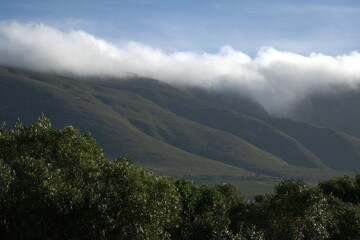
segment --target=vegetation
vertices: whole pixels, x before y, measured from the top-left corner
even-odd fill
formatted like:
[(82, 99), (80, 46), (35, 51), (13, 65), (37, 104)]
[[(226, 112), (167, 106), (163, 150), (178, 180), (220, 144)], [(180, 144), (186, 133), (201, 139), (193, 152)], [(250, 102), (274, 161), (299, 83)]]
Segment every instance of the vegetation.
[(360, 174), (354, 178), (346, 176), (322, 182), (316, 187), (310, 187), (301, 180), (286, 180), (277, 185), (274, 193), (257, 196), (253, 201), (246, 200), (236, 190), (234, 186), (227, 184), (212, 187), (204, 185), (196, 185), (185, 179), (174, 180), (166, 177), (158, 177), (133, 165), (127, 157), (121, 157), (112, 162), (108, 161), (94, 139), (88, 134), (83, 135), (76, 128), (69, 126), (61, 130), (55, 130), (48, 119), (42, 116), (34, 124), (27, 126), (18, 121), (14, 130), (8, 130), (4, 124), (0, 127), (0, 239), (177, 239), (278, 239), (360, 239)]
[(334, 128), (342, 131), (356, 137), (360, 138), (360, 129), (359, 125), (360, 117), (360, 112), (357, 104), (360, 102), (360, 92), (358, 88), (344, 89), (346, 88), (327, 94), (318, 94), (314, 93), (309, 95), (295, 106), (290, 114), (292, 118), (294, 118), (300, 121), (309, 122), (322, 126)]
[(261, 105), (231, 89), (220, 91), (210, 91), (192, 88), (181, 88), (151, 79), (135, 77), (128, 79), (85, 79), (80, 77), (41, 73), (28, 70), (5, 67), (0, 67), (0, 119), (9, 123), (14, 122), (19, 116), (25, 123), (30, 124), (43, 112), (53, 120), (53, 125), (58, 129), (68, 125), (75, 125), (84, 132), (91, 132), (108, 156), (112, 158), (119, 156), (131, 156), (135, 164), (158, 174), (175, 177), (184, 176), (196, 182), (219, 183), (230, 181), (238, 186), (246, 186), (244, 192), (247, 196), (264, 192), (279, 183), (280, 179), (297, 178), (305, 179), (309, 182), (316, 182), (350, 172), (360, 171), (360, 140), (337, 131), (308, 124), (301, 124), (285, 119), (278, 119), (270, 117)]

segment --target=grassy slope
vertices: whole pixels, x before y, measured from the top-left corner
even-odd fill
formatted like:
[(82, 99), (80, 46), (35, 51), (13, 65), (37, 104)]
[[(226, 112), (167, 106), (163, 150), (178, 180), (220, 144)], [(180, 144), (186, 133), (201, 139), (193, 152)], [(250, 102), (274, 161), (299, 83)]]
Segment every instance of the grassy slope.
[[(147, 147), (153, 151), (146, 151), (146, 158), (153, 156), (159, 159), (158, 149), (162, 149), (161, 144), (167, 143), (175, 147), (208, 159), (213, 159), (234, 166), (242, 168), (270, 171), (278, 170), (289, 166), (286, 163), (270, 154), (261, 150), (241, 139), (229, 134), (209, 128), (200, 125), (179, 117), (163, 109), (149, 101), (133, 93), (119, 89), (113, 86), (107, 87), (100, 86), (95, 83), (84, 83), (74, 82), (71, 80), (35, 74), (35, 75), (28, 74), (25, 78), (29, 81), (35, 79), (37, 85), (41, 86), (64, 101), (67, 105), (71, 105), (79, 114), (88, 115), (90, 111), (93, 115), (80, 118), (93, 121), (101, 121), (100, 116), (105, 119), (117, 119), (117, 124), (113, 123), (112, 132), (108, 131), (109, 124), (103, 123), (97, 125), (101, 126), (101, 130), (93, 129), (96, 135), (101, 135), (100, 139), (102, 139), (108, 134), (112, 135), (118, 139), (116, 145), (124, 146), (121, 153), (126, 153), (140, 159), (145, 159), (145, 155), (140, 155), (138, 151), (144, 151)], [(122, 135), (114, 136), (120, 127)], [(150, 129), (156, 129), (156, 131), (145, 131)], [(83, 128), (82, 123), (78, 123), (78, 125)], [(146, 134), (141, 134), (140, 130)], [(109, 144), (104, 145), (109, 147)]]
[[(264, 110), (255, 103), (241, 98), (227, 98), (222, 96), (216, 97), (216, 93), (210, 93), (196, 89), (188, 89), (184, 91), (170, 87), (163, 83), (155, 82), (155, 87), (151, 87), (154, 81), (136, 80), (141, 82), (141, 84), (134, 84), (130, 81), (120, 83), (122, 89), (127, 89), (140, 95), (177, 114), (201, 124), (227, 132), (237, 136), (258, 147), (282, 159), (290, 164), (304, 167), (302, 171), (309, 176), (318, 175), (327, 175), (326, 170), (322, 170), (317, 172), (309, 169), (314, 167), (322, 169), (326, 167), (348, 171), (359, 171), (360, 167), (358, 164), (360, 157), (358, 153), (359, 146), (358, 141), (348, 141), (345, 136), (351, 137), (336, 130), (336, 134), (331, 134), (330, 140), (328, 135), (321, 132), (321, 128), (307, 124), (298, 125), (294, 131), (305, 136), (299, 139), (297, 134), (278, 123), (268, 116)], [(259, 118), (250, 117), (239, 113), (245, 113)], [(338, 142), (342, 142), (341, 148), (337, 147)], [(348, 159), (349, 160), (342, 160), (341, 155)], [(241, 104), (236, 105), (231, 100)], [(291, 120), (283, 120), (285, 121), (292, 122)], [(213, 95), (213, 99), (208, 97)], [(329, 152), (326, 148), (331, 148)], [(291, 175), (296, 175), (295, 172)]]
[(184, 150), (201, 156), (230, 164), (238, 167), (263, 169), (277, 169), (288, 166), (285, 162), (237, 137), (233, 135), (201, 125), (180, 117), (133, 93), (119, 89), (109, 88), (103, 91), (107, 93), (97, 97), (110, 106), (119, 114), (126, 117), (132, 125), (148, 135)]
[(334, 128), (356, 137), (360, 138), (360, 110), (359, 106), (360, 100), (360, 93), (359, 88), (347, 89), (340, 90), (342, 89), (335, 88), (336, 92), (324, 94), (314, 94), (309, 96), (295, 106), (290, 114), (291, 117), (297, 120), (331, 128)]
[(321, 168), (325, 168), (318, 157), (293, 138), (265, 123), (257, 119), (228, 110), (209, 108), (198, 108), (184, 107), (181, 111), (177, 110), (179, 114), (202, 124), (221, 130), (231, 133), (242, 138), (252, 144), (282, 159), (292, 165), (297, 166)]
[(155, 103), (160, 106), (176, 113), (179, 106), (189, 106), (202, 108), (206, 108), (210, 106), (214, 108), (225, 109), (256, 117), (267, 117), (269, 116), (263, 107), (259, 104), (245, 97), (243, 97), (238, 94), (231, 92), (233, 90), (214, 91), (196, 88), (184, 87), (176, 87), (157, 81), (158, 80), (139, 78), (141, 79), (133, 79), (126, 81), (108, 83), (104, 82), (103, 85), (115, 85), (119, 88), (128, 90), (137, 94)]
[[(261, 116), (267, 116), (262, 108), (253, 103), (249, 102), (238, 105), (229, 98), (225, 97), (211, 100), (211, 94), (192, 91), (181, 91), (176, 88), (144, 79), (118, 82), (110, 81), (83, 82), (64, 77), (18, 70), (0, 69), (2, 89), (8, 88), (1, 97), (2, 119), (13, 122), (14, 118), (19, 116), (29, 122), (34, 120), (42, 111), (53, 120), (58, 127), (68, 124), (73, 124), (85, 131), (91, 131), (105, 151), (113, 156), (121, 154), (128, 154), (134, 157), (136, 163), (159, 173), (176, 176), (183, 175), (189, 175), (195, 179), (204, 179), (215, 176), (225, 179), (244, 179), (244, 176), (252, 176), (254, 171), (275, 176), (289, 177), (293, 176), (311, 179), (326, 177), (339, 173), (326, 169), (318, 169), (295, 167), (291, 166), (281, 159), (259, 148), (264, 146), (249, 143), (251, 135), (242, 135), (233, 131), (205, 126), (174, 114), (180, 103), (203, 108), (210, 104), (217, 107), (228, 106), (231, 110), (238, 111), (243, 109), (245, 113)], [(313, 162), (316, 166), (322, 168), (321, 164), (316, 163), (316, 158), (308, 151), (297, 146), (309, 159), (313, 157)], [(280, 132), (270, 126), (266, 126), (267, 131), (278, 136), (285, 137)], [(264, 127), (264, 123), (253, 119), (259, 126)], [(262, 132), (254, 131), (254, 135)], [(285, 139), (291, 142), (289, 136)]]
[(28, 123), (34, 120), (43, 112), (53, 120), (54, 124), (60, 127), (70, 124), (74, 124), (82, 130), (91, 132), (96, 138), (101, 146), (109, 153), (114, 156), (121, 154), (126, 154), (133, 157), (137, 163), (149, 169), (156, 170), (159, 174), (180, 175), (199, 175), (199, 172), (204, 175), (227, 175), (240, 177), (253, 175), (251, 172), (232, 166), (191, 154), (182, 150), (146, 135), (137, 129), (106, 105), (104, 105), (91, 95), (86, 94), (89, 90), (89, 86), (70, 80), (48, 76), (46, 76), (46, 82), (32, 79), (20, 73), (19, 75), (10, 74), (2, 69), (0, 79), (1, 89), (7, 89), (1, 96), (1, 106), (5, 109), (1, 109), (1, 118), (13, 123), (18, 116)]
[(360, 171), (360, 139), (351, 136), (333, 129), (322, 127), (300, 122), (292, 121), (293, 120), (272, 118), (269, 122), (274, 126), (296, 139), (318, 156), (324, 164), (334, 169), (338, 169), (348, 171)]

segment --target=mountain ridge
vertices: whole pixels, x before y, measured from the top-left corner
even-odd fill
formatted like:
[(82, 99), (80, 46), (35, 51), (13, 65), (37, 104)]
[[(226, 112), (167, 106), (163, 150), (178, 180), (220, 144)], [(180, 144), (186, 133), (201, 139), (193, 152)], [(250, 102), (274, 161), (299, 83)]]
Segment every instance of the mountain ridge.
[[(0, 67), (0, 119), (9, 123), (14, 122), (19, 117), (26, 123), (33, 121), (42, 113), (50, 117), (57, 128), (70, 124), (75, 125), (85, 132), (91, 132), (109, 156), (130, 155), (137, 164), (158, 173), (177, 177), (182, 176), (205, 177), (207, 176), (244, 179), (262, 176), (270, 178), (286, 178), (291, 177), (311, 179), (322, 179), (347, 172), (360, 171), (360, 139), (336, 130), (330, 130), (332, 152), (336, 150), (336, 143), (343, 143), (334, 157), (326, 153), (327, 133), (322, 127), (305, 123), (297, 124), (292, 120), (275, 118), (269, 115), (261, 105), (243, 96), (237, 96), (234, 92), (224, 93), (192, 88), (179, 88), (155, 80), (143, 78), (114, 80), (66, 76), (5, 67)], [(339, 158), (345, 150), (348, 158), (344, 168)], [(312, 140), (314, 133), (320, 143), (317, 147)], [(301, 135), (306, 130), (306, 136)]]

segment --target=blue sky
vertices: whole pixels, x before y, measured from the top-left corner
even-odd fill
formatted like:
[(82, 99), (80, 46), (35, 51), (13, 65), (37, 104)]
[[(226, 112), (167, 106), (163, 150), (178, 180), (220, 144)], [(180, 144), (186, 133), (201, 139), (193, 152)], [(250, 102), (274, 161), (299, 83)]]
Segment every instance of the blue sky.
[(98, 37), (116, 43), (135, 41), (167, 51), (197, 51), (216, 52), (224, 45), (230, 45), (234, 48), (251, 55), (255, 54), (259, 47), (270, 46), (283, 51), (289, 51), (306, 55), (313, 52), (333, 55), (346, 54), (352, 51), (360, 50), (360, 1), (351, 1), (347, 0), (339, 1), (331, 0), (327, 1), (305, 0), (299, 1), (251, 0), (207, 0), (134, 0), (112, 1), (104, 0), (100, 1), (90, 0), (66, 1), (42, 0), (37, 1), (13, 0), (0, 0), (0, 21), (9, 21), (16, 20), (22, 22), (36, 21), (66, 31), (70, 29), (81, 29)]

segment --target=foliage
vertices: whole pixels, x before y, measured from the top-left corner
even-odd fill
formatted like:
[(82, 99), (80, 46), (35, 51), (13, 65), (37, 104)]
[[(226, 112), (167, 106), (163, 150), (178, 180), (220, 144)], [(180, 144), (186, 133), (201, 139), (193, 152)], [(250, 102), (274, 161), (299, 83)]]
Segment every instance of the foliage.
[(182, 205), (181, 219), (178, 227), (174, 231), (173, 235), (174, 239), (224, 239), (227, 234), (227, 226), (229, 225), (230, 221), (228, 217), (228, 206), (226, 203), (227, 199), (221, 192), (214, 188), (205, 185), (197, 186), (186, 180), (182, 179), (175, 182), (175, 183), (180, 194), (180, 198)]
[(260, 225), (265, 231), (266, 239), (328, 239), (329, 235), (328, 229), (331, 224), (331, 217), (328, 212), (328, 206), (327, 199), (317, 189), (311, 188), (303, 182), (299, 180), (286, 180), (276, 186), (274, 194), (266, 196), (260, 199), (255, 203), (259, 215), (259, 219), (264, 219), (265, 221), (259, 220)]
[(60, 130), (55, 130), (48, 119), (42, 116), (34, 124), (25, 127), (19, 120), (13, 130), (7, 130), (4, 124), (0, 126), (0, 239), (160, 239), (220, 239), (230, 240), (295, 239), (360, 239), (360, 209), (359, 200), (360, 174), (353, 178), (345, 176), (323, 182), (317, 187), (311, 187), (299, 180), (285, 180), (276, 187), (274, 193), (257, 196), (254, 201), (245, 200), (231, 184), (225, 184), (213, 187), (204, 185), (196, 185), (185, 179), (174, 180), (166, 177), (158, 177), (133, 165), (127, 157), (119, 157), (113, 162), (108, 161), (94, 139), (88, 134), (82, 134), (74, 127), (68, 126)]
[(331, 235), (331, 239), (338, 240), (347, 240), (360, 239), (360, 206), (352, 203), (344, 202), (335, 197), (328, 197), (330, 206), (329, 212), (332, 214), (333, 226), (330, 230)]
[(356, 175), (354, 179), (348, 176), (337, 177), (337, 178), (326, 181), (319, 184), (318, 188), (328, 196), (329, 202), (331, 206), (330, 211), (333, 216), (334, 227), (332, 233), (332, 239), (340, 240), (345, 239), (360, 239), (360, 175)]
[(178, 194), (173, 182), (166, 178), (159, 178), (130, 164), (128, 159), (120, 158), (113, 163), (106, 160), (102, 151), (90, 135), (83, 135), (71, 125), (61, 130), (54, 130), (49, 120), (42, 116), (38, 121), (28, 127), (18, 122), (15, 130), (7, 130), (2, 126), (0, 134), (0, 185), (1, 196), (0, 200), (1, 234), (6, 239), (130, 239), (162, 239), (168, 236), (167, 229), (177, 218), (179, 206)]
[(323, 182), (319, 184), (319, 188), (326, 194), (328, 195), (332, 195), (340, 199), (345, 202), (358, 203), (360, 203), (360, 175), (357, 175), (355, 179), (345, 175), (346, 176), (339, 177), (326, 181)]

